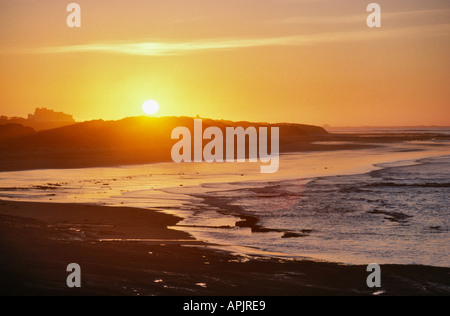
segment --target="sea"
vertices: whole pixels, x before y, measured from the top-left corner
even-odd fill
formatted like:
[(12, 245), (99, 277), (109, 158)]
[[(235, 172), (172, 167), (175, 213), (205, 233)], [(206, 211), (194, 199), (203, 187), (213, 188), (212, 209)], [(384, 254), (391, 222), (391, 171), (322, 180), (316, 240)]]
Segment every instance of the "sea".
[(184, 218), (173, 229), (185, 231), (216, 248), (243, 256), (274, 257), (286, 260), (309, 260), (335, 262), (345, 264), (409, 264), (450, 267), (450, 141), (425, 141), (389, 143), (365, 149), (308, 152), (284, 154), (280, 158), (280, 168), (276, 174), (260, 174), (260, 163), (166, 163), (98, 168), (39, 170), (0, 173), (0, 199), (14, 201), (96, 204), (114, 207), (125, 206), (156, 210)]

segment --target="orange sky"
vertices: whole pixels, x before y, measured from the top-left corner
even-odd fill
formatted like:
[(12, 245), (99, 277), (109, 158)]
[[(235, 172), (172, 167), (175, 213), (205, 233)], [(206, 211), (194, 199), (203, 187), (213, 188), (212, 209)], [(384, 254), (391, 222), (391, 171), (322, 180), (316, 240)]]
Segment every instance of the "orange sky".
[(417, 1), (413, 0), (379, 1), (383, 9), (381, 29), (369, 29), (366, 25), (366, 6), (373, 1), (355, 0), (150, 0), (77, 0), (82, 9), (82, 26), (79, 30), (66, 27), (66, 6), (72, 1), (34, 0), (0, 0), (0, 115), (24, 116), (43, 106), (74, 115), (77, 120), (101, 119), (118, 119), (129, 116), (142, 115), (141, 104), (149, 98), (160, 102), (160, 116), (183, 115), (242, 120), (278, 122), (283, 121), (333, 126), (390, 125), (450, 125), (450, 2), (446, 0)]

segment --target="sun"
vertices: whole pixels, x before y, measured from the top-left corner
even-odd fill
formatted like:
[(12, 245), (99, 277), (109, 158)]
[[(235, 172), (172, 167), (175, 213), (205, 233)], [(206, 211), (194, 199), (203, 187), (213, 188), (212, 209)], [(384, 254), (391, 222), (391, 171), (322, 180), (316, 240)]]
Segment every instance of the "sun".
[(152, 115), (156, 114), (159, 110), (159, 105), (156, 101), (152, 100), (148, 100), (144, 102), (142, 106), (143, 111), (148, 115)]

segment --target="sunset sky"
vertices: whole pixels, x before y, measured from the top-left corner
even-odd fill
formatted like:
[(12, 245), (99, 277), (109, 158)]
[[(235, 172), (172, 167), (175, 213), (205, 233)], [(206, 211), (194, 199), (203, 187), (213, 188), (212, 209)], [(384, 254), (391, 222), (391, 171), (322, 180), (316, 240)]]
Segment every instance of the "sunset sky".
[(51, 0), (0, 0), (0, 115), (25, 116), (37, 107), (47, 107), (74, 115), (77, 120), (116, 119), (143, 114), (141, 107), (144, 100), (153, 99), (160, 103), (159, 116), (199, 116), (222, 119), (279, 122), (283, 121), (332, 126), (450, 125), (450, 0), (412, 0), (378, 1), (382, 8), (382, 28), (370, 29), (366, 24), (368, 0), (78, 0), (82, 10), (82, 28), (68, 29), (66, 6), (73, 1)]

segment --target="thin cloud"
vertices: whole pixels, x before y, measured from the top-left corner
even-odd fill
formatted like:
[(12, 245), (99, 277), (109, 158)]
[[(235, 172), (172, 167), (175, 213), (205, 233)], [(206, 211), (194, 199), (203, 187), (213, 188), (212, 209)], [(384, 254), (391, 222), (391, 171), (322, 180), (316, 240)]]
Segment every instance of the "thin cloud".
[(35, 50), (36, 53), (78, 53), (87, 52), (110, 53), (132, 55), (153, 56), (176, 55), (183, 55), (196, 52), (222, 50), (227, 50), (243, 48), (271, 46), (277, 46), (286, 44), (289, 40), (288, 38), (270, 38), (266, 39), (219, 39), (207, 41), (199, 41), (172, 43), (168, 42), (144, 42), (122, 43), (99, 43), (78, 45), (54, 47), (42, 48)]
[[(353, 24), (357, 23), (364, 24), (369, 13), (363, 12), (361, 14), (347, 15), (338, 15), (332, 16), (328, 15), (320, 16), (300, 16), (290, 17), (267, 21), (271, 24), (300, 24), (304, 25), (329, 24)], [(382, 19), (397, 19), (401, 18), (416, 19), (450, 14), (450, 9), (438, 9), (420, 10), (410, 11), (388, 12), (382, 12)]]
[(380, 29), (374, 30), (370, 29), (358, 31), (306, 34), (294, 36), (265, 38), (200, 40), (188, 42), (109, 42), (38, 48), (33, 49), (11, 50), (3, 50), (2, 53), (43, 54), (95, 53), (145, 56), (169, 56), (184, 55), (196, 53), (231, 50), (260, 47), (277, 47), (286, 46), (297, 47), (342, 42), (369, 41), (393, 38), (419, 38), (437, 36), (448, 36), (450, 33), (450, 24), (442, 24), (440, 25), (432, 25), (393, 29)]

